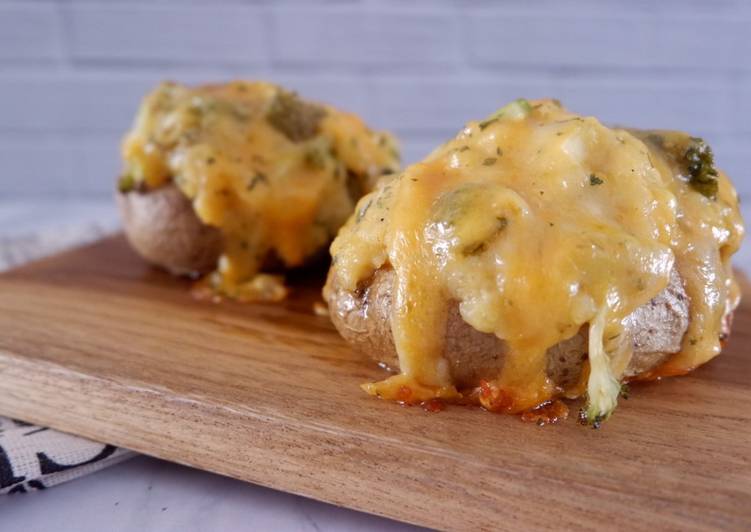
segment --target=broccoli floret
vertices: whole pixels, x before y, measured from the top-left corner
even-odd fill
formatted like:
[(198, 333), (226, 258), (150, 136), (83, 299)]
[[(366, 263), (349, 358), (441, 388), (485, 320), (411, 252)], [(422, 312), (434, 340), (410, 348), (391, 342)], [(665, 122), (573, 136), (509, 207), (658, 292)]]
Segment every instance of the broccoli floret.
[(705, 196), (711, 199), (715, 199), (718, 191), (718, 173), (714, 165), (714, 157), (711, 148), (701, 138), (691, 137), (691, 143), (685, 152), (684, 157), (685, 163), (690, 185), (696, 190)]
[(117, 185), (118, 191), (124, 194), (132, 191), (136, 188), (136, 184), (135, 180), (131, 174), (125, 174), (119, 178)]
[(689, 186), (709, 199), (715, 199), (718, 192), (718, 172), (714, 165), (714, 157), (711, 149), (702, 138), (689, 136), (683, 133), (667, 131), (631, 130), (630, 131), (664, 156), (680, 170), (680, 177), (688, 182)]
[(279, 90), (267, 114), (267, 119), (270, 124), (293, 142), (300, 142), (311, 138), (318, 134), (320, 123), (326, 113), (323, 107), (303, 101), (298, 97), (296, 93)]

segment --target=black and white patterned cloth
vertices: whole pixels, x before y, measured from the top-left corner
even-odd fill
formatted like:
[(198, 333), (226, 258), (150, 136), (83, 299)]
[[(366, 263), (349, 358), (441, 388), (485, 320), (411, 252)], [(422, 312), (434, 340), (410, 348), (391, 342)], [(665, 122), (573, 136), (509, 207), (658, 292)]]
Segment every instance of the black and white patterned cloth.
[[(4, 417), (0, 417), (0, 495), (26, 492), (44, 489), (93, 472), (136, 455), (134, 452)], [(0, 271), (17, 266), (25, 262), (51, 254), (72, 246), (95, 240), (111, 232), (117, 226), (113, 216), (102, 222), (101, 207), (97, 212), (98, 222), (78, 222), (74, 220), (61, 224), (58, 219), (55, 223), (14, 234), (0, 234)], [(0, 222), (10, 228), (27, 211), (14, 205), (12, 209), (0, 209)]]
[(24, 493), (28, 491), (41, 490), (96, 471), (136, 455), (131, 451), (91, 441), (71, 435), (8, 418), (0, 417), (0, 494)]

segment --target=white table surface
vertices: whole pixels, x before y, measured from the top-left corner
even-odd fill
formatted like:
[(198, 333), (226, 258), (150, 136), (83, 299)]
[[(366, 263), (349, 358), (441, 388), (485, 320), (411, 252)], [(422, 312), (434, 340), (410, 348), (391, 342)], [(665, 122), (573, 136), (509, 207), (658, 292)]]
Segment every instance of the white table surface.
[[(200, 532), (257, 530), (300, 531), (376, 530), (381, 531), (418, 530), (408, 525), (326, 504), (151, 458), (140, 456), (91, 475), (41, 492), (0, 497), (0, 530), (32, 532), (43, 531), (109, 532), (150, 531)], [(0, 202), (0, 245), (12, 241), (44, 240), (48, 246), (59, 249), (66, 247), (80, 235), (83, 226), (92, 237), (117, 230), (117, 217), (110, 201), (102, 200), (64, 202), (35, 200), (20, 202)], [(736, 264), (747, 271), (751, 270), (751, 250), (746, 247), (736, 257)], [(751, 208), (747, 207), (744, 214), (750, 220)]]
[(31, 532), (132, 532), (169, 532), (317, 531), (406, 531), (419, 529), (401, 523), (345, 509), (144, 456), (139, 456), (96, 473), (44, 491), (0, 497), (0, 530)]

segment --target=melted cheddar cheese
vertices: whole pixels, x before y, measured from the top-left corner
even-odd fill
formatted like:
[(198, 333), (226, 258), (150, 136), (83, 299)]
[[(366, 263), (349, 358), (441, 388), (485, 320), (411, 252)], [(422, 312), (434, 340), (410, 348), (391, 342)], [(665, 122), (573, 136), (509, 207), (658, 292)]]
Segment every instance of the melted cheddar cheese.
[[(614, 408), (634, 345), (622, 335), (624, 318), (666, 288), (674, 265), (681, 276), (690, 299), (690, 324), (680, 351), (652, 376), (685, 373), (719, 354), (724, 315), (738, 304), (738, 292), (729, 261), (744, 235), (736, 193), (726, 176), (710, 168), (688, 167), (684, 156), (709, 154), (699, 140), (679, 132), (644, 132), (605, 127), (596, 118), (573, 115), (553, 100), (515, 101), (484, 121), (470, 122), (458, 135), (360, 201), (357, 210), (331, 246), (339, 284), (354, 291), (379, 268), (390, 264), (396, 275), (391, 327), (402, 373), (364, 388), (372, 394), (397, 400), (405, 385), (418, 400), (462, 396), (452, 382), (448, 363), (442, 357), (443, 332), (450, 302), (458, 302), (462, 319), (479, 331), (495, 334), (510, 346), (502, 371), (479, 398), (489, 408), (497, 397), (506, 398), (498, 409), (513, 412), (525, 411), (561, 395), (572, 396), (582, 391), (558, 389), (546, 374), (546, 352), (550, 347), (575, 335), (583, 326), (589, 326), (589, 368), (584, 373), (590, 420), (606, 418)], [(689, 178), (688, 169), (696, 170), (698, 182)]]
[(394, 140), (389, 134), (372, 131), (356, 116), (326, 106), (304, 102), (295, 95), (269, 83), (240, 81), (222, 85), (212, 85), (190, 88), (174, 83), (163, 83), (143, 100), (132, 129), (123, 143), (124, 172), (120, 190), (148, 191), (172, 182), (191, 200), (195, 213), (204, 224), (219, 228), (223, 236), (224, 248), (216, 272), (207, 278), (212, 287), (221, 293), (240, 299), (278, 299), (284, 295), (283, 285), (275, 285), (272, 278), (258, 274), (268, 263), (291, 267), (302, 265), (327, 245), (353, 210), (357, 199), (372, 189), (377, 177), (398, 170), (399, 161)]

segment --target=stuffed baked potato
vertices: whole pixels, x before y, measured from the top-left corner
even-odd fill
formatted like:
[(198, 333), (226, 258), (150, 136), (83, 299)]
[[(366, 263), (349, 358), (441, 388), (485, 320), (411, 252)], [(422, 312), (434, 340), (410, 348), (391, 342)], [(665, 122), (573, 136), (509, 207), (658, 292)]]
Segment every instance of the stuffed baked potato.
[(164, 83), (144, 99), (132, 128), (123, 144), (124, 171), (119, 183), (118, 199), (127, 237), (135, 249), (149, 261), (176, 274), (208, 274), (204, 283), (214, 292), (242, 300), (277, 300), (287, 293), (280, 278), (266, 273), (299, 267), (320, 256), (351, 213), (359, 197), (373, 189), (377, 177), (397, 170), (399, 163), (395, 142), (388, 133), (371, 131), (357, 116), (327, 106), (308, 102), (290, 92), (269, 83), (240, 81), (222, 85), (210, 85), (191, 88), (174, 83)]
[(597, 119), (569, 113), (555, 100), (518, 100), (482, 121), (471, 122), (455, 137), (360, 200), (357, 209), (331, 246), (333, 261), (324, 293), (334, 324), (346, 339), (397, 374), (364, 388), (375, 396), (411, 403), (440, 399), (477, 402), (494, 411), (525, 412), (563, 397), (587, 397), (584, 417), (596, 426), (614, 411), (624, 381), (686, 373), (716, 356), (729, 332), (730, 317), (740, 298), (729, 261), (744, 235), (736, 193), (726, 176), (715, 168), (710, 148), (700, 139), (673, 131), (643, 131), (604, 127)]

